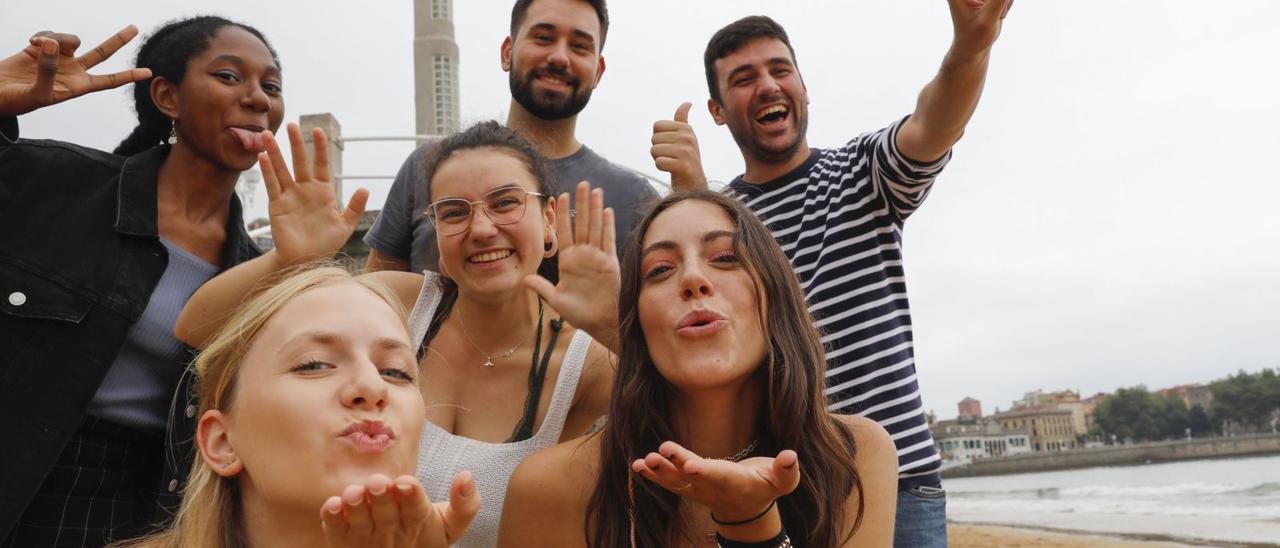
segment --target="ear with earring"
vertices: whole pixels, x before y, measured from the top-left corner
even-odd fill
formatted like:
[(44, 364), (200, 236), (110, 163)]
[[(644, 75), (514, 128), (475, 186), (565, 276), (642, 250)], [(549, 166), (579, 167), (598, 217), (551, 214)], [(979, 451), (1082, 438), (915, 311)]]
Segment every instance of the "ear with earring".
[(233, 455), (225, 460), (221, 465), (221, 467), (224, 471), (229, 469), (237, 462), (237, 458)]
[(544, 245), (544, 258), (550, 258), (556, 255), (558, 248), (558, 243), (557, 239), (553, 233), (549, 238), (549, 240)]
[(167, 143), (171, 145), (176, 144), (177, 140), (176, 131), (176, 119), (171, 119), (171, 130), (169, 135), (167, 139)]

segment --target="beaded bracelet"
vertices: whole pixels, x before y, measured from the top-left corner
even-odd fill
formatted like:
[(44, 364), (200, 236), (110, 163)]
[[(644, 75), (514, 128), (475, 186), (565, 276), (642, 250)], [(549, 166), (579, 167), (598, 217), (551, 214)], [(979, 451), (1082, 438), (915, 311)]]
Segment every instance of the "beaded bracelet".
[(793, 545), (788, 536), (784, 528), (773, 538), (764, 541), (756, 542), (744, 542), (727, 539), (718, 533), (716, 535), (717, 544), (719, 548), (793, 548)]

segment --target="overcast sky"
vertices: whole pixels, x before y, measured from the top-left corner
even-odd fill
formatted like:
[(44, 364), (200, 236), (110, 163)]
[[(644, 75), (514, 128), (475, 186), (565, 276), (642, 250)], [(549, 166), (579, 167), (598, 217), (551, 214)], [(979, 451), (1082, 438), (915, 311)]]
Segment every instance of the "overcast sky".
[[(1241, 369), (1280, 367), (1280, 180), (1274, 171), (1280, 148), (1280, 73), (1274, 68), (1280, 47), (1280, 3), (1273, 0), (1166, 1), (1094, 0), (1063, 2), (1022, 0), (1015, 4), (995, 50), (983, 102), (931, 196), (906, 225), (904, 240), (920, 379), (926, 406), (949, 418), (964, 396), (979, 398), (988, 413), (1035, 389), (1076, 389), (1086, 395), (1142, 383), (1151, 388), (1211, 380)], [(835, 146), (911, 112), (919, 89), (933, 76), (952, 36), (945, 0), (780, 1), (730, 0), (614, 0), (605, 55), (609, 68), (578, 125), (578, 138), (611, 160), (656, 174), (648, 154), (651, 125), (689, 99), (709, 176), (725, 182), (742, 171), (741, 157), (726, 129), (714, 125), (704, 107), (707, 96), (700, 55), (714, 30), (745, 14), (769, 14), (789, 29), (811, 97), (809, 142), (814, 146)], [(74, 32), (92, 45), (131, 22), (146, 32), (168, 19), (210, 11), (255, 25), (271, 39), (282, 57), (289, 120), (305, 113), (333, 112), (348, 136), (413, 134), (412, 5), (411, 0), (307, 3), (225, 0), (209, 3), (150, 0), (123, 2), (4, 2), (0, 36), (15, 53), (35, 30)], [(461, 53), (462, 122), (505, 118), (510, 96), (497, 54), (508, 27), (509, 0), (455, 0), (455, 20)], [(29, 114), (22, 119), (23, 136), (55, 138), (110, 149), (135, 125), (127, 92), (115, 90)], [(344, 156), (346, 173), (391, 175), (411, 145), (350, 143)], [(120, 70), (137, 54), (133, 45), (101, 69)], [(389, 181), (366, 181), (379, 207)], [(265, 196), (259, 196), (253, 210), (265, 215)]]

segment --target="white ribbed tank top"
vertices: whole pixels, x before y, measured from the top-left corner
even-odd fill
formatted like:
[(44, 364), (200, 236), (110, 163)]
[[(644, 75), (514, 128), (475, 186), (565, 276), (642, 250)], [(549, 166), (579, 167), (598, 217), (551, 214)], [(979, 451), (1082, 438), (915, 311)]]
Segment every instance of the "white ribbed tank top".
[[(585, 331), (576, 330), (561, 364), (548, 410), (540, 427), (530, 439), (512, 443), (495, 443), (476, 440), (453, 434), (426, 420), (420, 444), (416, 474), (432, 501), (447, 500), (452, 479), (460, 470), (472, 471), (481, 499), (481, 507), (466, 535), (454, 545), (465, 548), (491, 548), (495, 546), (508, 483), (516, 467), (536, 450), (552, 446), (558, 443), (575, 394), (583, 364), (592, 340)], [(428, 271), (418, 298), (409, 317), (410, 335), (421, 344), (441, 299), (435, 274)]]

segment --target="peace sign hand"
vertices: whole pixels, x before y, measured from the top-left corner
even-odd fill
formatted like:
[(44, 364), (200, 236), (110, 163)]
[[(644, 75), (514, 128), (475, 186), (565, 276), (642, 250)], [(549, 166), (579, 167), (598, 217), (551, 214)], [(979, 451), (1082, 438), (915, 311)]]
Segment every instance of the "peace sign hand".
[(571, 227), (569, 216), (569, 200), (567, 192), (556, 198), (556, 239), (558, 243), (559, 283), (553, 286), (549, 280), (537, 275), (526, 276), (525, 285), (534, 290), (571, 325), (585, 330), (603, 345), (617, 352), (617, 336), (618, 294), (620, 286), (620, 270), (616, 253), (614, 211), (603, 206), (603, 191), (599, 189), (591, 190), (588, 182), (582, 181), (576, 189), (577, 210)]
[(151, 71), (142, 67), (104, 75), (89, 74), (87, 71), (111, 56), (138, 34), (138, 29), (131, 24), (83, 56), (76, 57), (75, 52), (81, 44), (76, 35), (43, 31), (31, 37), (28, 46), (18, 53), (0, 61), (0, 116), (17, 116), (85, 94), (114, 88), (150, 78)]
[(319, 258), (332, 256), (347, 242), (363, 214), (368, 197), (368, 191), (362, 188), (354, 192), (346, 209), (342, 211), (334, 191), (326, 135), (319, 127), (312, 130), (314, 161), (309, 160), (301, 131), (296, 123), (290, 123), (287, 128), (295, 177), (290, 174), (275, 136), (269, 131), (264, 131), (262, 137), (266, 152), (259, 155), (259, 163), (269, 200), (269, 213), (276, 252), (287, 266)]
[(797, 454), (791, 450), (783, 450), (775, 457), (753, 457), (737, 462), (727, 460), (703, 458), (674, 442), (668, 441), (659, 446), (659, 450), (633, 462), (632, 469), (654, 483), (682, 497), (710, 508), (716, 519), (722, 522), (756, 521), (752, 518), (774, 511), (770, 506), (775, 500), (790, 493), (799, 485), (800, 473)]

